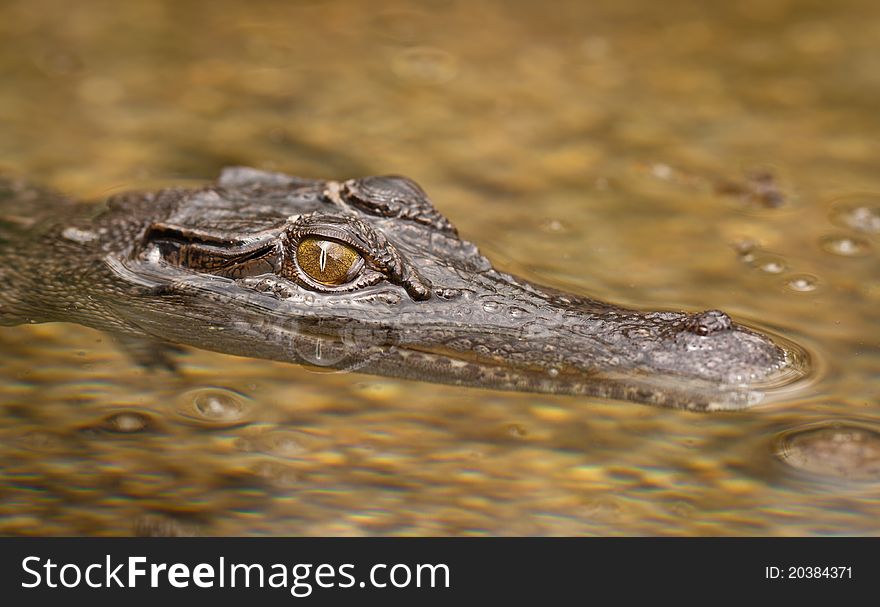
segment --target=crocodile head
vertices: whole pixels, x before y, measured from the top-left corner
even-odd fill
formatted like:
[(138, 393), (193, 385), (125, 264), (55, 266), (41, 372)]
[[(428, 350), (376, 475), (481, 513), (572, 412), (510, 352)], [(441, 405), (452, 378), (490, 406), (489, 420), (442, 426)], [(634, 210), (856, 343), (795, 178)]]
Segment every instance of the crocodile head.
[(494, 269), (473, 244), (461, 239), (452, 224), (436, 210), (423, 190), (409, 179), (395, 176), (369, 177), (339, 183), (309, 180), (243, 168), (226, 169), (216, 184), (196, 190), (166, 189), (144, 200), (125, 196), (112, 203), (108, 215), (138, 214), (131, 204), (153, 215), (128, 248), (110, 249), (103, 260), (115, 282), (114, 289), (98, 295), (128, 330), (164, 340), (229, 353), (389, 376), (498, 389), (577, 394), (699, 410), (743, 408), (764, 400), (767, 389), (803, 376), (804, 359), (797, 347), (733, 322), (720, 310), (695, 313), (637, 311), (542, 287)]

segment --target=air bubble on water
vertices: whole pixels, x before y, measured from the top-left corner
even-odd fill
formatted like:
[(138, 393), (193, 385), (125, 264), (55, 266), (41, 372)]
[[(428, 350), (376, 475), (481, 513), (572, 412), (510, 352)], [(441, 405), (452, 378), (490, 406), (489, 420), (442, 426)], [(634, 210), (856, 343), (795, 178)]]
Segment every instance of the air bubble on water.
[(821, 243), (822, 249), (829, 253), (840, 256), (855, 257), (867, 255), (870, 249), (868, 242), (860, 238), (844, 236), (830, 236), (822, 239)]
[(757, 263), (760, 270), (766, 273), (773, 274), (780, 274), (788, 268), (782, 259), (776, 258), (768, 258), (758, 261)]
[(255, 452), (287, 459), (296, 459), (308, 456), (326, 447), (327, 440), (322, 436), (308, 432), (291, 429), (280, 428), (242, 437), (236, 444), (237, 448), (244, 452)]
[(553, 234), (558, 233), (562, 233), (568, 231), (567, 226), (560, 220), (550, 218), (552, 219), (546, 219), (539, 223), (539, 229), (545, 232)]
[(856, 196), (847, 198), (845, 203), (838, 205), (831, 211), (830, 218), (832, 222), (840, 226), (867, 233), (880, 234), (880, 196)]
[(239, 419), (242, 407), (241, 402), (237, 399), (221, 393), (209, 393), (198, 395), (194, 401), (195, 407), (205, 419), (220, 420)]
[(149, 425), (150, 420), (148, 416), (138, 412), (128, 411), (124, 411), (111, 415), (104, 419), (102, 426), (105, 430), (121, 433), (135, 433), (145, 430)]
[(650, 168), (651, 174), (655, 177), (662, 180), (670, 180), (674, 175), (674, 169), (670, 166), (666, 164), (662, 163), (654, 163)]
[(865, 482), (880, 481), (880, 431), (865, 425), (849, 422), (829, 421), (793, 429), (781, 434), (776, 441), (776, 455), (783, 462), (801, 472), (814, 476), (837, 480)]
[(741, 239), (732, 243), (731, 245), (740, 261), (747, 264), (751, 264), (755, 262), (756, 256), (756, 252), (758, 249), (758, 243), (750, 239)]
[(255, 464), (250, 468), (253, 474), (263, 479), (272, 485), (281, 489), (287, 489), (294, 488), (301, 484), (297, 471), (291, 467), (276, 462), (268, 461), (262, 461)]
[(245, 396), (234, 391), (220, 388), (204, 388), (189, 391), (180, 395), (177, 400), (175, 411), (189, 422), (211, 427), (227, 427), (248, 422), (252, 413), (253, 403)]
[(816, 290), (818, 285), (818, 279), (814, 276), (807, 274), (791, 275), (785, 282), (785, 286), (792, 291), (801, 292), (811, 292)]

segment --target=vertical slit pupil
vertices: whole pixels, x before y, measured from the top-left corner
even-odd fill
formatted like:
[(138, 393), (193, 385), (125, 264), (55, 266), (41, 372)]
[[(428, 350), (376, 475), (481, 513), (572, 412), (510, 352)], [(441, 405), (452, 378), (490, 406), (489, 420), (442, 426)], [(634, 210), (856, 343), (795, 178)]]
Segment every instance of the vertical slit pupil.
[(310, 278), (320, 283), (333, 286), (340, 285), (351, 280), (354, 274), (362, 266), (362, 257), (352, 248), (342, 243), (331, 240), (315, 238), (305, 238), (298, 245), (296, 251), (296, 258), (299, 268)]

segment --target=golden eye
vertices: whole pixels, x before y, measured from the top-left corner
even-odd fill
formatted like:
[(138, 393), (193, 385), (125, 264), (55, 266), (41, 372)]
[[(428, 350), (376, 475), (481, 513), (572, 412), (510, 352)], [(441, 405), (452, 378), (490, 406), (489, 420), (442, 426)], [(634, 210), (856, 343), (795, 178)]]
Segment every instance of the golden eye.
[(330, 286), (339, 286), (352, 280), (363, 265), (363, 259), (353, 248), (336, 241), (313, 238), (305, 238), (299, 244), (296, 251), (296, 260), (299, 267), (312, 279), (319, 283)]

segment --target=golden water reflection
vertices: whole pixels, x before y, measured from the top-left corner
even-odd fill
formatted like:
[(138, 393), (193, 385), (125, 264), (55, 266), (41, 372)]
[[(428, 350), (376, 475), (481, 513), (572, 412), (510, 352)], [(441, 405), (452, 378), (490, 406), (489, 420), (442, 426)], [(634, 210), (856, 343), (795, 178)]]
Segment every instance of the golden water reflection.
[(511, 394), (333, 373), (202, 352), (185, 355), (180, 375), (134, 367), (108, 336), (67, 324), (0, 329), (0, 534), (228, 534), (341, 535), (384, 534), (877, 534), (880, 323), (878, 127), (880, 8), (868, 0), (839, 3), (801, 1), (553, 3), (434, 0), (421, 2), (107, 1), (8, 0), (0, 8), (0, 64), (8, 85), (0, 88), (0, 166), (79, 197), (101, 198), (118, 190), (211, 180), (224, 165), (243, 164), (319, 178), (402, 172), (418, 180), (455, 225), (501, 268), (539, 282), (625, 304), (691, 310), (718, 308), (775, 330), (810, 349), (819, 370), (814, 380), (772, 405), (737, 414), (701, 415), (578, 398)]

